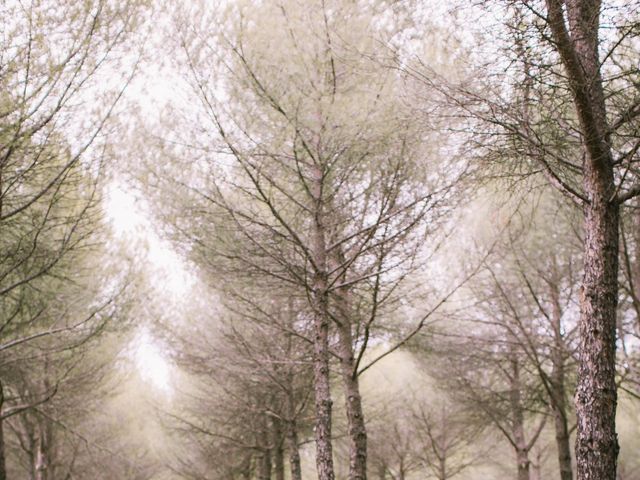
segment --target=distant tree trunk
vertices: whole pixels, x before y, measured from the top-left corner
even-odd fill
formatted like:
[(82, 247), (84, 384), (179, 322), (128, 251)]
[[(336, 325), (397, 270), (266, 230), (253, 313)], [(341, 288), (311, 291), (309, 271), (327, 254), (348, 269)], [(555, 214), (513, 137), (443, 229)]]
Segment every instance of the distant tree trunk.
[(258, 457), (258, 463), (257, 467), (258, 471), (258, 480), (271, 480), (272, 466), (271, 451), (267, 449), (261, 451)]
[(378, 480), (386, 480), (387, 477), (386, 472), (386, 468), (384, 464), (382, 463), (381, 462), (378, 466)]
[(438, 480), (448, 480), (447, 474), (448, 474), (446, 466), (446, 458), (447, 457), (443, 456), (439, 459), (438, 472)]
[(5, 456), (4, 428), (4, 423), (1, 415), (4, 402), (4, 390), (3, 385), (0, 380), (0, 480), (6, 480), (7, 478)]
[(289, 455), (289, 459), (291, 476), (291, 480), (302, 480), (298, 438), (295, 402), (291, 391), (288, 396), (288, 404), (289, 402), (288, 411), (289, 419), (287, 426), (287, 440)]
[(517, 358), (512, 356), (510, 360), (511, 368), (510, 402), (511, 406), (512, 422), (511, 426), (516, 456), (517, 466), (517, 480), (530, 480), (530, 462), (528, 449), (525, 434), (524, 410), (522, 405), (521, 392), (520, 366)]
[(247, 454), (241, 465), (242, 470), (241, 471), (241, 477), (245, 480), (250, 480), (252, 476), (252, 454)]
[(609, 141), (609, 133), (600, 65), (598, 36), (601, 0), (546, 0), (549, 26), (553, 35), (554, 45), (560, 55), (573, 96), (582, 135), (585, 155), (583, 185), (587, 200), (584, 206), (584, 273), (580, 305), (580, 352), (577, 390), (575, 394), (577, 421), (576, 459), (578, 480), (615, 480), (617, 459), (619, 448), (615, 427), (617, 396), (615, 380), (616, 316), (618, 295), (619, 202), (616, 193), (613, 158)]
[(314, 202), (314, 218), (312, 246), (315, 272), (313, 280), (311, 296), (314, 318), (314, 373), (316, 462), (318, 480), (335, 480), (332, 449), (332, 401), (330, 389), (329, 354), (328, 340), (330, 319), (328, 309), (328, 277), (327, 270), (326, 237), (323, 206), (323, 192), (324, 172), (317, 164), (313, 170), (312, 191)]
[(273, 437), (274, 446), (273, 450), (274, 454), (274, 466), (275, 480), (285, 480), (284, 456), (283, 443), (283, 437), (281, 425), (281, 420), (275, 418), (273, 422), (274, 428), (273, 427), (274, 433)]
[(399, 468), (397, 480), (405, 480), (405, 476), (404, 461), (405, 460), (401, 459)]
[(570, 438), (566, 397), (565, 374), (565, 367), (566, 345), (563, 337), (561, 319), (562, 314), (559, 297), (558, 284), (552, 284), (550, 290), (552, 303), (551, 316), (554, 339), (553, 349), (551, 354), (552, 370), (550, 377), (550, 400), (554, 421), (555, 435), (561, 480), (573, 480)]

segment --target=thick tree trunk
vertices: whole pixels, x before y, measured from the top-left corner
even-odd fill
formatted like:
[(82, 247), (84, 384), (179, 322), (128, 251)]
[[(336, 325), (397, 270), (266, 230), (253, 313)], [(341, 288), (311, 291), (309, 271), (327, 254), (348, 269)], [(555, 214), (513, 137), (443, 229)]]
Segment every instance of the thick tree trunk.
[[(616, 311), (617, 303), (618, 235), (618, 224), (619, 206), (609, 201), (613, 190), (607, 187), (591, 197), (591, 202), (586, 208), (585, 226), (584, 279), (581, 300), (580, 333), (580, 361), (576, 397), (577, 431), (576, 454), (578, 480), (615, 480), (617, 456), (619, 449), (615, 427), (615, 419), (617, 403), (617, 394), (615, 380)], [(597, 179), (587, 179), (597, 184)]]
[(583, 187), (586, 198), (584, 209), (584, 274), (580, 305), (580, 352), (576, 401), (577, 429), (576, 452), (577, 480), (615, 480), (617, 457), (619, 449), (615, 427), (617, 396), (615, 381), (616, 313), (618, 294), (619, 205), (616, 197), (613, 164), (600, 66), (598, 34), (601, 4), (601, 0), (546, 0), (548, 9), (548, 21), (572, 91), (580, 126), (585, 154)]
[(328, 285), (326, 239), (323, 206), (323, 188), (324, 176), (321, 168), (317, 167), (313, 170), (312, 189), (315, 205), (312, 246), (312, 254), (314, 262), (314, 275), (311, 296), (314, 319), (314, 369), (315, 423), (316, 463), (318, 480), (335, 480), (332, 449), (332, 401), (330, 389), (329, 350), (328, 340), (330, 319), (328, 309)]
[(353, 343), (350, 324), (348, 319), (343, 319), (343, 323), (339, 327), (339, 337), (341, 372), (345, 399), (346, 412), (348, 423), (349, 455), (349, 480), (366, 480), (367, 476), (366, 464), (367, 460), (367, 436), (358, 379), (354, 369)]

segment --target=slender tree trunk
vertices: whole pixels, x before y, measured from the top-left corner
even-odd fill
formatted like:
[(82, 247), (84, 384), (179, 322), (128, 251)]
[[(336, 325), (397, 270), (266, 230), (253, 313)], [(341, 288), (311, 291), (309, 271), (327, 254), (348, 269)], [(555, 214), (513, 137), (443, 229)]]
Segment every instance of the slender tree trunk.
[(349, 450), (349, 480), (366, 480), (367, 446), (367, 437), (358, 378), (354, 371), (354, 359), (350, 324), (345, 324), (340, 326), (339, 340), (340, 344), (341, 370), (345, 399), (348, 424)]
[(295, 421), (290, 423), (288, 433), (288, 438), (289, 460), (291, 476), (291, 480), (302, 480), (300, 458), (298, 441), (297, 428)]
[(272, 467), (271, 450), (266, 449), (261, 451), (257, 459), (258, 461), (257, 470), (258, 468), (258, 480), (271, 480)]
[(546, 0), (549, 25), (554, 38), (554, 42), (566, 71), (580, 125), (585, 155), (583, 187), (586, 198), (584, 209), (584, 273), (580, 305), (580, 352), (576, 398), (577, 429), (576, 452), (577, 480), (615, 480), (617, 459), (619, 448), (615, 427), (617, 396), (615, 380), (616, 315), (618, 296), (619, 203), (616, 198), (613, 164), (600, 66), (598, 34), (601, 4), (601, 0)]
[(517, 465), (517, 480), (530, 480), (530, 467), (531, 463), (526, 450), (519, 449), (516, 451)]
[(438, 472), (438, 480), (447, 480), (446, 458), (445, 459), (444, 457), (439, 459)]
[(367, 462), (367, 440), (366, 429), (359, 386), (358, 376), (354, 370), (353, 342), (349, 320), (344, 314), (338, 327), (341, 371), (345, 399), (346, 411), (348, 423), (349, 455), (349, 480), (366, 480), (367, 474), (366, 466)]
[(5, 455), (4, 427), (4, 423), (2, 417), (2, 410), (4, 402), (4, 390), (3, 385), (0, 381), (0, 480), (6, 480), (7, 478)]
[(566, 346), (562, 331), (562, 315), (557, 284), (552, 284), (550, 290), (552, 303), (551, 316), (554, 339), (553, 351), (551, 355), (552, 367), (550, 378), (550, 400), (554, 421), (555, 435), (560, 475), (560, 480), (573, 480), (570, 438), (568, 423), (568, 414), (565, 378), (565, 366)]
[(273, 437), (274, 446), (273, 450), (274, 454), (274, 466), (275, 480), (285, 480), (284, 456), (283, 441), (283, 435), (281, 425), (281, 420), (277, 419), (274, 419), (273, 424)]
[[(298, 437), (296, 415), (296, 407), (294, 399), (293, 392), (289, 391), (288, 396), (288, 412), (289, 420), (287, 423), (287, 430), (286, 434), (287, 440), (287, 446), (289, 453), (289, 460), (291, 476), (291, 480), (302, 480)], [(293, 388), (292, 381), (290, 383), (291, 388)]]
[(252, 476), (252, 455), (248, 454), (243, 461), (242, 465), (241, 476), (244, 480), (250, 480)]
[(311, 296), (314, 319), (314, 365), (315, 425), (316, 460), (318, 480), (335, 480), (333, 463), (331, 430), (332, 416), (332, 401), (330, 389), (329, 354), (329, 346), (328, 341), (330, 319), (328, 309), (328, 285), (326, 241), (323, 206), (323, 185), (324, 179), (322, 170), (316, 165), (312, 174), (312, 189), (315, 205), (312, 246), (315, 271), (313, 281)]
[[(338, 314), (336, 319), (338, 334), (339, 352), (341, 372), (345, 401), (345, 407), (348, 423), (349, 461), (348, 480), (367, 480), (367, 437), (365, 421), (362, 405), (362, 399), (359, 388), (359, 381), (355, 365), (354, 350), (354, 342), (352, 332), (354, 313), (350, 296), (349, 288), (341, 288), (336, 290), (332, 298), (335, 302)], [(340, 249), (334, 249), (334, 254), (331, 259), (331, 268), (335, 270), (347, 263), (343, 253)]]
[(525, 434), (524, 415), (521, 398), (520, 366), (517, 359), (514, 355), (510, 360), (511, 366), (510, 399), (512, 419), (512, 432), (515, 449), (517, 465), (517, 480), (530, 480), (530, 464), (529, 453), (527, 449)]
[(566, 400), (560, 396), (561, 392), (557, 390), (556, 394), (559, 398), (553, 403), (552, 408), (554, 419), (555, 437), (558, 457), (560, 476), (560, 480), (573, 480), (573, 475), (571, 454), (570, 437), (567, 418)]

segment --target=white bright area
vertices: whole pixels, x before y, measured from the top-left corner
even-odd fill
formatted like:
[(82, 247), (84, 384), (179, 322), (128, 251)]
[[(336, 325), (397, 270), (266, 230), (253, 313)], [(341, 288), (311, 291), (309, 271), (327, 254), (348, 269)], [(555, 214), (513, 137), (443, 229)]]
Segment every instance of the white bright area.
[[(106, 196), (105, 211), (110, 221), (116, 238), (129, 248), (138, 249), (135, 253), (137, 268), (143, 270), (146, 278), (161, 278), (163, 282), (162, 292), (166, 301), (178, 310), (182, 300), (187, 296), (193, 285), (194, 280), (179, 257), (168, 242), (160, 237), (155, 230), (149, 214), (149, 205), (123, 183), (116, 180), (109, 185)], [(153, 333), (153, 325), (143, 322), (137, 329), (126, 351), (130, 352), (131, 358), (142, 379), (169, 397), (172, 391), (172, 365), (167, 356), (167, 346)], [(149, 288), (160, 288), (151, 284)]]

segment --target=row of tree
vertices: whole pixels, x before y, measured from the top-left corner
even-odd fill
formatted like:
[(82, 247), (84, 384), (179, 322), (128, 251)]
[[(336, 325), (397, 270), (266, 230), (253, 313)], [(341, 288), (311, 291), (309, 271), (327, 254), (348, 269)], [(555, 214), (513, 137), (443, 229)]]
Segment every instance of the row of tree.
[(0, 8), (0, 217), (0, 478), (29, 478), (35, 480), (82, 478), (150, 478), (149, 466), (122, 435), (123, 431), (108, 418), (108, 402), (118, 382), (112, 364), (117, 361), (126, 325), (123, 321), (115, 329), (115, 319), (124, 319), (128, 300), (123, 294), (127, 281), (126, 268), (111, 260), (116, 251), (105, 224), (102, 204), (108, 163), (114, 158), (112, 147), (113, 116), (133, 70), (130, 62), (132, 37), (140, 27), (144, 11), (142, 2), (83, 1), (3, 2)]
[[(173, 121), (145, 172), (155, 179), (168, 229), (224, 306), (215, 310), (221, 327), (180, 341), (178, 362), (193, 373), (193, 404), (175, 417), (181, 432), (201, 447), (201, 463), (192, 458), (175, 469), (194, 478), (285, 478), (283, 458), (288, 454), (291, 478), (301, 478), (300, 447), (312, 434), (315, 445), (316, 474), (321, 479), (366, 479), (378, 465), (380, 478), (407, 476), (413, 467), (438, 478), (457, 476), (474, 456), (469, 440), (492, 425), (513, 449), (519, 480), (547, 467), (531, 456), (537, 443), (553, 424), (560, 478), (615, 478), (619, 445), (614, 425), (619, 388), (634, 393), (636, 230), (631, 227), (620, 243), (620, 226), (634, 224), (634, 198), (640, 193), (637, 174), (638, 71), (632, 64), (637, 53), (638, 16), (633, 7), (592, 1), (488, 3), (458, 10), (458, 38), (447, 39), (441, 23), (429, 19), (431, 6), (394, 2), (237, 2), (215, 8), (197, 3), (179, 14), (173, 32), (179, 32), (183, 60), (175, 67), (189, 75), (189, 108), (173, 110), (170, 117), (183, 119), (191, 134), (184, 135)], [(401, 406), (382, 430), (363, 408), (362, 377), (377, 361), (404, 347), (417, 349), (448, 394), (451, 425), (438, 435), (433, 420), (438, 412), (410, 404)], [(490, 217), (496, 227), (490, 240), (471, 247), (470, 217), (458, 213), (475, 193), (507, 205)], [(393, 466), (385, 458), (390, 450), (376, 443), (373, 431), (392, 436), (390, 426), (404, 439), (391, 446), (401, 465)], [(345, 399), (342, 411), (333, 407), (336, 388)], [(465, 262), (453, 262), (450, 257), (465, 252)], [(572, 456), (571, 436), (575, 429), (576, 449)], [(510, 200), (502, 191), (517, 187)]]

